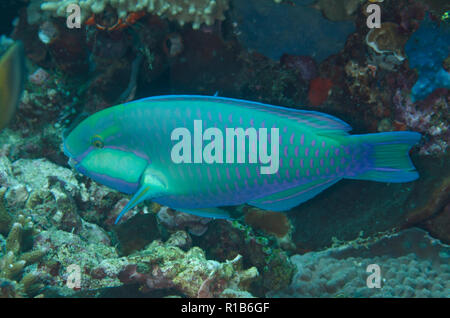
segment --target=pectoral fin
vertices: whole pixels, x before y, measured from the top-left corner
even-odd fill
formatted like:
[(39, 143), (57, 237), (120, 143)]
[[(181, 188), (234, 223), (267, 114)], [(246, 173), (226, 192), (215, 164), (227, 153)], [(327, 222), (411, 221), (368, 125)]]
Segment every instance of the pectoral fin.
[(123, 215), (140, 203), (144, 201), (164, 195), (166, 192), (166, 187), (164, 183), (161, 179), (154, 175), (151, 170), (147, 168), (144, 172), (141, 178), (141, 186), (128, 203), (123, 209), (115, 220), (115, 224), (117, 224)]

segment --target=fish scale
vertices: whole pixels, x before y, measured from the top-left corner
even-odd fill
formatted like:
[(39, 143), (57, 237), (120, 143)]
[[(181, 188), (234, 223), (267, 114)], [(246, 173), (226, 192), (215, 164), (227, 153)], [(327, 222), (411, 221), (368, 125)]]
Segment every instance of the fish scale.
[[(210, 208), (247, 203), (268, 210), (285, 211), (311, 198), (343, 178), (371, 180), (386, 182), (406, 182), (416, 179), (418, 175), (408, 156), (408, 151), (420, 138), (420, 134), (411, 132), (398, 132), (357, 135), (349, 135), (350, 126), (335, 117), (317, 112), (299, 110), (228, 98), (184, 95), (148, 98), (109, 108), (89, 117), (71, 132), (64, 142), (65, 153), (76, 163), (75, 168), (97, 181), (120, 190), (125, 188), (135, 195), (121, 215), (143, 200), (150, 199), (173, 208), (192, 213), (201, 208), (203, 216), (224, 217), (215, 210), (204, 210)], [(227, 149), (223, 149), (223, 163), (206, 163), (201, 155), (195, 153), (194, 145), (196, 138), (201, 138), (202, 150), (211, 142), (194, 134), (195, 121), (201, 121), (203, 134), (207, 128), (216, 127), (221, 133), (226, 145), (226, 128), (256, 129), (257, 145), (249, 145), (249, 136), (245, 137), (245, 154), (243, 163), (237, 163), (236, 138), (235, 143), (234, 163), (226, 163)], [(267, 128), (268, 148), (271, 149), (271, 128), (278, 128), (279, 170), (272, 174), (262, 174), (260, 168), (268, 164), (259, 160), (255, 163), (250, 163), (250, 150), (260, 146), (261, 140), (260, 128)], [(203, 163), (175, 163), (171, 155), (172, 148), (180, 141), (170, 139), (172, 132), (181, 126), (190, 132), (190, 146), (182, 151), (190, 151), (192, 159)], [(131, 178), (114, 163), (98, 171), (106, 159), (116, 162), (127, 153), (136, 156), (136, 163), (146, 157), (147, 165), (141, 172), (134, 170)], [(89, 144), (94, 135), (106, 141), (100, 150)], [(95, 158), (104, 161), (94, 164)], [(90, 161), (84, 160), (88, 152)]]

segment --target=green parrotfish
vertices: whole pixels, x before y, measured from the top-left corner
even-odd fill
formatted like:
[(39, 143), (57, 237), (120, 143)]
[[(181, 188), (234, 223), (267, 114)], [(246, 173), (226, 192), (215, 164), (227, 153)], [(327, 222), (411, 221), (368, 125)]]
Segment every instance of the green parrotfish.
[(5, 53), (0, 60), (0, 130), (4, 128), (10, 121), (14, 115), (19, 103), (23, 89), (25, 80), (25, 68), (24, 49), (21, 42), (16, 42)]
[(343, 178), (390, 182), (409, 182), (419, 177), (408, 155), (410, 148), (420, 140), (421, 134), (414, 132), (392, 132), (356, 135), (349, 135), (351, 127), (339, 119), (324, 113), (286, 108), (243, 100), (218, 97), (187, 95), (172, 95), (147, 98), (108, 108), (88, 117), (72, 130), (64, 140), (64, 151), (69, 158), (69, 162), (76, 170), (98, 182), (122, 192), (134, 195), (122, 211), (116, 221), (125, 213), (144, 200), (151, 200), (174, 209), (198, 215), (220, 218), (230, 217), (219, 207), (247, 204), (270, 211), (286, 211), (310, 199)]

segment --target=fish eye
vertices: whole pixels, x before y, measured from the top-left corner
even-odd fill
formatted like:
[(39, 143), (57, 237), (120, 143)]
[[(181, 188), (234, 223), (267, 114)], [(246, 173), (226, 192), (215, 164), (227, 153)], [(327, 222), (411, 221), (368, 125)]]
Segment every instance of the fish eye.
[(97, 135), (96, 134), (93, 138), (92, 136), (91, 145), (94, 146), (96, 148), (103, 148), (104, 146), (103, 138), (101, 136)]

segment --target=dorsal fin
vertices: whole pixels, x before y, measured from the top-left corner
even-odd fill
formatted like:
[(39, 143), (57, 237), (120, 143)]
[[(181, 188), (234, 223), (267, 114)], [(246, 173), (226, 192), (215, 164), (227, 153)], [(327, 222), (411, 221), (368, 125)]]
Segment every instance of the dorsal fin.
[(166, 100), (171, 101), (181, 100), (185, 101), (200, 102), (198, 101), (220, 103), (228, 105), (237, 106), (278, 115), (279, 116), (289, 119), (308, 126), (313, 129), (320, 131), (320, 134), (339, 134), (344, 135), (352, 129), (350, 125), (335, 117), (327, 114), (315, 111), (309, 111), (283, 107), (244, 100), (229, 98), (214, 96), (190, 95), (167, 95), (163, 96), (155, 96), (131, 102), (131, 103), (149, 101), (155, 100), (162, 101)]

